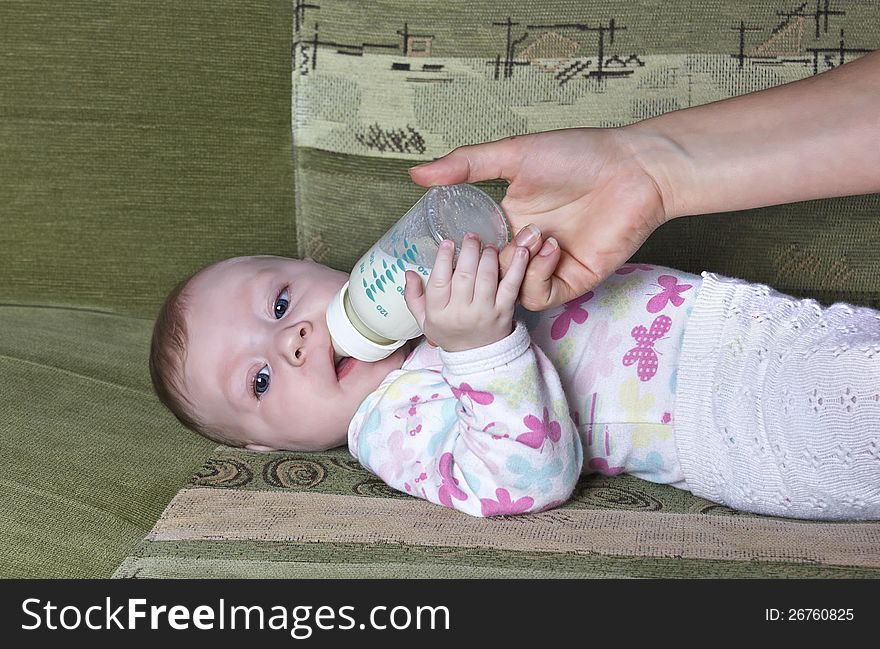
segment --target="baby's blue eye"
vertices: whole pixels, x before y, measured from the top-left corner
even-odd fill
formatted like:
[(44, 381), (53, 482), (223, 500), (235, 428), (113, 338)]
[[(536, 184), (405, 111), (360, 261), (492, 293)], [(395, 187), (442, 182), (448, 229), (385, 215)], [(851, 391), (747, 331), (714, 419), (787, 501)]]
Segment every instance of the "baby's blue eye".
[(289, 306), (289, 300), (290, 298), (288, 289), (285, 288), (283, 292), (277, 297), (274, 306), (274, 314), (277, 320), (284, 316)]
[(263, 367), (254, 378), (253, 385), (253, 391), (258, 398), (267, 391), (270, 381), (268, 366), (263, 366)]
[[(256, 397), (259, 398), (267, 391), (270, 383), (270, 375), (268, 366), (264, 365), (260, 371), (255, 376), (252, 383), (253, 391)], [(276, 319), (281, 319), (288, 310), (290, 303), (289, 289), (285, 288), (276, 298), (273, 308), (274, 315)]]

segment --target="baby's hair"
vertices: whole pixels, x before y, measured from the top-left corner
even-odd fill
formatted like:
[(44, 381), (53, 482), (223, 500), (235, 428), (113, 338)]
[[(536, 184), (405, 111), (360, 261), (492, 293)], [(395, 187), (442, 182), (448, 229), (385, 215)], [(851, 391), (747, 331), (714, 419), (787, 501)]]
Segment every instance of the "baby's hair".
[(178, 283), (167, 296), (157, 316), (152, 333), (149, 367), (153, 388), (159, 399), (185, 427), (217, 443), (233, 446), (242, 446), (241, 442), (233, 439), (208, 424), (198, 416), (192, 404), (186, 397), (183, 389), (183, 368), (186, 355), (187, 334), (185, 319), (188, 295), (186, 289), (195, 274)]

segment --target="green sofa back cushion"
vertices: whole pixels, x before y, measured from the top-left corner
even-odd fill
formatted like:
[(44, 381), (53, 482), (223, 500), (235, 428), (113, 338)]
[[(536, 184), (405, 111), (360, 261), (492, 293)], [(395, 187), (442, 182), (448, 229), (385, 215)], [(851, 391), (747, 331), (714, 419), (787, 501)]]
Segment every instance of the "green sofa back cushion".
[[(292, 92), (294, 157), (299, 254), (348, 270), (368, 246), (419, 197), (423, 190), (412, 185), (406, 167), (444, 154), (455, 147), (523, 133), (578, 126), (616, 126), (803, 78), (853, 59), (880, 45), (880, 4), (843, 2), (825, 12), (822, 3), (656, 1), (650, 0), (581, 2), (573, 0), (502, 4), (456, 0), (440, 3), (381, 2), (357, 3), (332, 1), (300, 5), (295, 13)], [(704, 269), (763, 282), (788, 293), (880, 305), (878, 194), (673, 221), (656, 232), (635, 258), (696, 272)], [(499, 200), (503, 194), (503, 184), (495, 183), (488, 188)]]
[(243, 3), (136, 2), (52, 1), (4, 2), (0, 8), (0, 192), (0, 303), (85, 305), (115, 312), (151, 316), (173, 284), (211, 261), (240, 254), (293, 254), (295, 250), (291, 164), (289, 55), (291, 8), (287, 1), (265, 0)]

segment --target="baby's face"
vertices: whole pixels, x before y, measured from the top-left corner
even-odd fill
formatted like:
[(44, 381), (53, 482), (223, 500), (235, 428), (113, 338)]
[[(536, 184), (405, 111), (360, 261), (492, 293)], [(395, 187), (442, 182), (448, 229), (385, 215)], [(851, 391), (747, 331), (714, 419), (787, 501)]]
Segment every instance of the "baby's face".
[(321, 450), (346, 443), (349, 422), (364, 398), (378, 386), (388, 373), (401, 367), (409, 347), (405, 346), (384, 360), (373, 363), (347, 360), (338, 376), (336, 365), (341, 358), (334, 353), (325, 318), (328, 302), (347, 280), (347, 275), (307, 259), (296, 260), (279, 257), (240, 257), (219, 263), (196, 276), (188, 286), (187, 352), (183, 370), (186, 394), (202, 418), (221, 427), (252, 450)]

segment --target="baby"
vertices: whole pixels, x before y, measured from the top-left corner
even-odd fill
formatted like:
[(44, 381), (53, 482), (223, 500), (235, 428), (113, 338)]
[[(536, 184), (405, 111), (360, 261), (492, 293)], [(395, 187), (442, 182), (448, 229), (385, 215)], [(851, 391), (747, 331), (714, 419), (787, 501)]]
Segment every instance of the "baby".
[(349, 276), (312, 261), (265, 256), (232, 258), (207, 267), (172, 291), (161, 311), (153, 334), (150, 370), (157, 395), (185, 425), (215, 441), (256, 451), (321, 450), (345, 444), (361, 464), (398, 490), (477, 516), (535, 512), (558, 506), (569, 497), (582, 473), (628, 474), (684, 489), (734, 508), (773, 515), (819, 519), (880, 519), (880, 312), (839, 303), (824, 309), (812, 300), (796, 300), (765, 287), (707, 273), (700, 276), (646, 264), (626, 264), (594, 290), (562, 306), (534, 314), (514, 306), (529, 260), (529, 250), (517, 248), (507, 272), (500, 278), (497, 250), (467, 237), (454, 270), (452, 245), (442, 245), (427, 285), (407, 272), (405, 301), (428, 339), (412, 341), (381, 362), (367, 363), (335, 354), (325, 320), (327, 305)]

